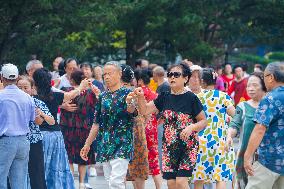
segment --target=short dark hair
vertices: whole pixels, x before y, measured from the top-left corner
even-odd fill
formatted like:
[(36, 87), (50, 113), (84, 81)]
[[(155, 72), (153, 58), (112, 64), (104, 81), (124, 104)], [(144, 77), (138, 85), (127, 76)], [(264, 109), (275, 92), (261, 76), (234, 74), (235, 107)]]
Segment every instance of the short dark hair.
[(201, 73), (203, 73), (200, 75), (202, 75), (201, 77), (204, 83), (209, 86), (211, 85), (215, 85), (216, 83), (217, 78), (216, 75), (217, 75), (214, 70), (213, 68), (204, 68)]
[(121, 80), (126, 83), (130, 83), (134, 78), (134, 72), (130, 66), (123, 64), (121, 65), (122, 69), (122, 75)]
[(238, 68), (241, 68), (243, 71), (243, 69), (242, 65), (238, 64), (236, 64), (233, 69), (234, 74), (236, 72), (234, 71)]
[(263, 70), (263, 66), (260, 64), (255, 64), (254, 67), (257, 68), (259, 68), (262, 72)]
[(88, 62), (82, 62), (84, 63), (80, 64), (80, 69), (82, 69), (84, 67), (89, 67), (91, 70), (93, 68), (92, 64)]
[(148, 85), (150, 82), (151, 74), (149, 70), (147, 69), (137, 69), (134, 71), (134, 75), (137, 81), (141, 79), (144, 83), (146, 85)]
[(143, 59), (136, 59), (135, 62), (135, 67), (143, 65), (142, 64)]
[(80, 85), (81, 82), (84, 78), (85, 80), (85, 77), (83, 71), (82, 71), (78, 69), (73, 72), (71, 74), (70, 78), (74, 81), (76, 85)]
[(184, 77), (188, 77), (188, 79), (184, 85), (185, 86), (187, 85), (191, 76), (191, 71), (188, 65), (184, 63), (180, 63), (178, 64), (174, 64), (170, 66), (167, 70), (167, 72), (170, 72), (173, 68), (178, 67), (182, 70), (182, 76)]
[(64, 70), (66, 68), (68, 64), (72, 61), (76, 61), (77, 65), (78, 63), (77, 59), (73, 58), (67, 58), (64, 62)]

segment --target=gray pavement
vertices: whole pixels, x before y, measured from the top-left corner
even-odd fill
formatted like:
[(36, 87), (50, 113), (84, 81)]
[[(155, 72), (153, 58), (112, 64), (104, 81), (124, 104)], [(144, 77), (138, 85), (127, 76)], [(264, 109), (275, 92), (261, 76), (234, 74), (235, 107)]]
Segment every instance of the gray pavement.
[[(92, 188), (93, 189), (108, 189), (108, 183), (104, 180), (102, 169), (100, 165), (97, 165), (96, 168), (99, 176), (93, 177), (89, 177), (89, 184)], [(153, 180), (150, 175), (149, 177), (145, 184), (145, 189), (155, 189), (155, 185)], [(79, 188), (78, 173), (76, 170), (77, 169), (76, 165), (74, 166), (75, 170), (75, 183), (76, 189), (78, 189)], [(126, 185), (126, 189), (134, 189), (131, 182), (127, 182)], [(204, 187), (204, 189), (216, 189), (215, 184), (212, 184), (214, 185)], [(163, 179), (163, 184), (161, 189), (167, 189), (166, 181), (164, 180)], [(226, 189), (232, 189), (232, 185), (230, 181), (229, 183), (228, 181)], [(191, 189), (195, 188), (192, 186), (191, 186)]]

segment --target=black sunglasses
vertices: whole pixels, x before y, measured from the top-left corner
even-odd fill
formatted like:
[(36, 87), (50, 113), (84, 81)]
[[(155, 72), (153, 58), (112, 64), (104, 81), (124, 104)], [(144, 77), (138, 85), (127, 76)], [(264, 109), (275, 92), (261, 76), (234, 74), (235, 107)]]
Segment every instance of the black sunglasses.
[(168, 72), (167, 75), (168, 78), (172, 78), (170, 77), (174, 76), (174, 78), (178, 78), (181, 77), (182, 73), (180, 72)]

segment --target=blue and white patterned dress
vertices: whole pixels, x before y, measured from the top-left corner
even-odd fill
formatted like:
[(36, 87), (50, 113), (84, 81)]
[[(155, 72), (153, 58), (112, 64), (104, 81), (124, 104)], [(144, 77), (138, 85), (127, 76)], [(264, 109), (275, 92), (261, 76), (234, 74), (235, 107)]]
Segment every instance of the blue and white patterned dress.
[[(38, 141), (42, 141), (43, 137), (43, 136), (40, 130), (38, 125), (36, 125), (34, 121), (31, 121), (29, 125), (30, 133), (27, 134), (27, 137), (30, 142), (31, 143), (36, 144), (34, 143), (38, 143)], [(40, 109), (43, 113), (49, 116), (53, 117), (48, 108), (44, 102), (36, 98), (32, 97), (34, 101), (35, 105), (35, 107)]]

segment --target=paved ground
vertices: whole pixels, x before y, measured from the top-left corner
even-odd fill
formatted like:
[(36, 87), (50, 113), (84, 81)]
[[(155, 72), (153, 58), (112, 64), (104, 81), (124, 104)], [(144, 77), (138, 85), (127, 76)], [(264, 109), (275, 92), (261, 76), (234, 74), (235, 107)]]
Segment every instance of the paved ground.
[[(108, 189), (108, 185), (103, 176), (102, 176), (103, 174), (101, 166), (98, 165), (96, 168), (99, 176), (95, 177), (89, 177), (89, 182), (90, 186), (94, 189)], [(149, 178), (146, 182), (145, 187), (145, 189), (155, 189), (155, 185), (152, 178), (150, 176)], [(79, 187), (78, 176), (77, 177), (78, 173), (76, 172), (75, 173), (75, 179), (76, 189), (80, 188)], [(133, 189), (131, 182), (127, 182), (126, 187), (126, 189)], [(163, 185), (161, 189), (167, 189), (166, 181), (164, 179), (163, 184)], [(213, 186), (207, 186), (203, 189), (215, 189), (215, 188), (214, 184)], [(231, 189), (231, 183), (228, 183), (226, 188), (229, 189)], [(75, 165), (75, 170), (76, 170), (76, 166)], [(190, 188), (193, 189), (193, 187)]]

